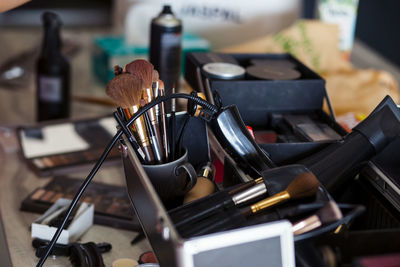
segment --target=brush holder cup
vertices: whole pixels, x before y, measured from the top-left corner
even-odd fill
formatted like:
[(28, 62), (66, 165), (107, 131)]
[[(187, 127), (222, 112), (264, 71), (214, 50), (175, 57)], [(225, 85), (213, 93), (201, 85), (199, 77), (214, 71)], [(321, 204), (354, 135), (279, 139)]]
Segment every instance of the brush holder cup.
[(188, 152), (185, 147), (182, 152), (180, 157), (176, 160), (167, 163), (155, 165), (142, 165), (146, 173), (149, 177), (155, 189), (163, 201), (170, 201), (177, 198), (181, 197), (187, 193), (197, 182), (197, 175), (195, 170), (191, 163), (189, 163), (188, 158)]

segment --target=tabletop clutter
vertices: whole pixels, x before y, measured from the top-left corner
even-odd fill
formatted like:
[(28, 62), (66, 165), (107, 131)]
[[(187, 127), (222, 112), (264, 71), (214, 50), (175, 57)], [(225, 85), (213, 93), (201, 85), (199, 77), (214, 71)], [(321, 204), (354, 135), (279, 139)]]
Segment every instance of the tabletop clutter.
[[(125, 172), (128, 194), (144, 233), (152, 246), (156, 260), (162, 266), (206, 266), (217, 262), (222, 266), (238, 266), (246, 263), (252, 266), (263, 266), (268, 259), (275, 266), (299, 266), (307, 262), (323, 262), (323, 257), (315, 255), (323, 245), (327, 246), (332, 238), (349, 232), (354, 222), (367, 208), (347, 196), (351, 184), (364, 163), (390, 146), (400, 133), (400, 111), (389, 96), (383, 99), (370, 115), (348, 133), (335, 120), (334, 116), (323, 111), (323, 101), (328, 99), (322, 78), (289, 54), (227, 54), (211, 53), (192, 53), (187, 56), (185, 77), (194, 90), (191, 94), (177, 93), (165, 94), (165, 88), (152, 64), (142, 59), (135, 60), (123, 67), (115, 66), (115, 77), (106, 85), (106, 94), (119, 106), (114, 114), (115, 124), (118, 130), (103, 156), (118, 142)], [(38, 234), (37, 224), (44, 220), (49, 227), (61, 227), (60, 219), (68, 213), (65, 205), (58, 204), (62, 198), (32, 226), (32, 236), (50, 240), (50, 236)], [(77, 220), (82, 220), (87, 212), (80, 211), (85, 203), (82, 203), (72, 216), (56, 247), (68, 243), (65, 236)], [(187, 98), (187, 111), (176, 113), (176, 98)], [(170, 114), (165, 111), (166, 101), (172, 101)], [(93, 205), (89, 204), (91, 217), (93, 223)], [(236, 254), (228, 258), (222, 256), (232, 252)], [(286, 70), (290, 70), (297, 75), (286, 75)]]
[[(95, 163), (92, 170), (80, 185), (66, 177), (56, 177), (47, 185), (32, 192), (23, 202), (22, 209), (45, 213), (32, 224), (30, 228), (40, 267), (49, 255), (69, 256), (74, 266), (105, 266), (101, 255), (111, 250), (111, 243), (80, 243), (79, 239), (94, 222), (142, 232), (152, 246), (152, 251), (142, 254), (139, 260), (121, 259), (114, 261), (113, 266), (267, 266), (335, 266), (342, 263), (361, 264), (371, 254), (400, 253), (396, 243), (382, 245), (386, 236), (400, 236), (400, 182), (397, 174), (400, 127), (400, 110), (396, 104), (398, 93), (380, 98), (380, 103), (370, 110), (371, 103), (366, 107), (359, 107), (366, 117), (354, 127), (346, 128), (336, 120), (324, 80), (316, 71), (332, 82), (336, 78), (328, 71), (329, 52), (317, 59), (308, 53), (299, 53), (299, 58), (280, 50), (279, 40), (298, 37), (299, 31), (306, 34), (306, 28), (322, 26), (303, 21), (278, 35), (282, 39), (263, 39), (238, 47), (232, 46), (223, 52), (186, 52), (184, 77), (193, 92), (179, 93), (180, 46), (161, 49), (164, 34), (172, 34), (174, 38), (180, 38), (182, 27), (169, 8), (165, 7), (153, 22), (152, 63), (140, 58), (122, 66), (114, 66), (114, 77), (106, 84), (105, 93), (118, 107), (112, 116), (89, 120), (43, 123), (35, 127), (21, 127), (18, 133), (25, 160), (38, 175), (63, 174), (70, 168)], [(108, 155), (115, 162), (123, 165), (127, 188), (108, 187), (98, 184), (80, 201), (82, 194)], [(45, 136), (51, 131), (63, 132), (81, 145), (74, 148), (65, 142), (60, 151), (44, 153), (44, 143), (52, 144)], [(260, 44), (270, 44), (275, 53), (235, 53)], [(48, 14), (43, 18), (49, 34), (52, 26), (57, 29), (60, 25), (56, 17)], [(336, 58), (333, 62), (337, 71), (355, 72), (351, 65)], [(173, 18), (172, 32), (162, 32), (165, 21)], [(354, 236), (368, 248), (363, 251), (350, 239)], [(182, 111), (177, 108), (177, 99), (185, 99), (186, 108)], [(45, 79), (38, 84), (48, 88), (55, 81)], [(60, 96), (60, 111), (68, 112)], [(27, 152), (27, 144), (37, 148), (34, 153)], [(58, 49), (58, 39), (47, 38)], [(39, 118), (47, 115), (42, 106)], [(177, 51), (179, 57), (170, 58)], [(381, 256), (387, 261), (391, 256)], [(342, 106), (345, 111), (348, 101)]]

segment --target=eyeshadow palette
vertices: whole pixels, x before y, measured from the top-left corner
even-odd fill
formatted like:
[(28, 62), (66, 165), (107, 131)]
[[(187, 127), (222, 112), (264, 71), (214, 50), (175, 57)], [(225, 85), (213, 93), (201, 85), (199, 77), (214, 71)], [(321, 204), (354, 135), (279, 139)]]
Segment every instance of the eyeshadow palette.
[[(22, 127), (18, 128), (18, 136), (23, 158), (24, 158), (28, 165), (37, 175), (42, 176), (60, 175), (82, 170), (99, 159), (106, 145), (112, 138), (116, 131), (116, 123), (113, 117), (104, 117), (85, 120), (75, 121), (47, 122), (32, 126)], [(115, 146), (108, 156), (108, 160), (116, 160), (120, 159), (120, 153)]]
[[(94, 219), (94, 223), (131, 230), (140, 230), (141, 228), (127, 194), (125, 187), (116, 186), (100, 183), (92, 182), (87, 188), (81, 199), (86, 202), (94, 204), (95, 210)], [(21, 204), (21, 210), (30, 212), (43, 213), (60, 198), (72, 199), (81, 185), (81, 180), (63, 176), (56, 176), (47, 184), (43, 187), (37, 188), (26, 197)]]

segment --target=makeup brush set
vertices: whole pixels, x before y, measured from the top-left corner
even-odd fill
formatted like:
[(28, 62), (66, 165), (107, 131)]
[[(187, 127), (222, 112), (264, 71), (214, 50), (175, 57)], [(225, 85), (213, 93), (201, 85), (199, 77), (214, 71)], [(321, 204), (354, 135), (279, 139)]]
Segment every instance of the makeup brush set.
[[(112, 146), (119, 141), (128, 193), (144, 232), (161, 266), (266, 266), (296, 266), (309, 266), (309, 259), (315, 263), (320, 258), (309, 258), (307, 247), (315, 240), (328, 239), (333, 232), (348, 228), (355, 218), (365, 210), (361, 205), (338, 204), (334, 201), (359, 171), (363, 163), (381, 151), (400, 134), (400, 111), (390, 97), (386, 97), (367, 118), (347, 134), (335, 121), (332, 112), (330, 116), (322, 111), (323, 100), (329, 104), (322, 79), (295, 59), (287, 55), (269, 56), (282, 63), (262, 71), (265, 79), (260, 81), (258, 72), (247, 66), (241, 75), (237, 67), (221, 64), (204, 67), (209, 60), (226, 62), (240, 57), (243, 65), (252, 58), (252, 65), (272, 64), (266, 57), (249, 55), (235, 56), (208, 53), (204, 55), (187, 55), (185, 78), (201, 92), (188, 94), (179, 93), (163, 96), (161, 92), (154, 93), (162, 84), (151, 64), (143, 60), (136, 60), (122, 68), (116, 67), (116, 77), (107, 84), (106, 93), (120, 106), (114, 114), (118, 130), (100, 159), (84, 182), (80, 191), (84, 190), (97, 171)], [(262, 127), (267, 120), (274, 120), (275, 125), (281, 123), (293, 131), (300, 142), (273, 143), (277, 147), (260, 145), (246, 126)], [(224, 178), (223, 183), (203, 194), (184, 203), (185, 195), (197, 186), (201, 177), (211, 177), (205, 174), (198, 175), (196, 169), (209, 169), (213, 153), (222, 155)], [(173, 102), (171, 114), (163, 115), (162, 104), (177, 98), (188, 99), (188, 112), (176, 116)], [(190, 61), (194, 58), (203, 63), (198, 66)], [(200, 97), (200, 93), (206, 95), (207, 101)], [(276, 80), (266, 76), (275, 74)], [(324, 266), (321, 259), (318, 266)], [(78, 193), (73, 202), (79, 199)]]

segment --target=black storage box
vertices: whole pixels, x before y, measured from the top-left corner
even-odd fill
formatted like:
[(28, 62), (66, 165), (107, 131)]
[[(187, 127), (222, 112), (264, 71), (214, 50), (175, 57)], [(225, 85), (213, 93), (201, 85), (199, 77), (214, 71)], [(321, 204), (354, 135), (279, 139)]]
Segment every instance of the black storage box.
[[(209, 53), (189, 53), (186, 58), (185, 78), (192, 88), (205, 94), (208, 100), (213, 102), (213, 94), (216, 90), (224, 106), (235, 104), (238, 108), (245, 124), (253, 128), (257, 142), (270, 156), (273, 161), (279, 165), (293, 163), (304, 157), (313, 153), (343, 136), (347, 133), (341, 126), (336, 123), (325, 87), (325, 81), (318, 75), (292, 56), (288, 54), (231, 54)], [(293, 65), (295, 70), (302, 74), (299, 78), (291, 80), (261, 80), (246, 76), (239, 79), (228, 80), (218, 79), (202, 70), (203, 65), (212, 62), (226, 62), (236, 64), (245, 68), (251, 65), (251, 61), (254, 60), (285, 61)], [(323, 130), (330, 133), (331, 137), (318, 140), (312, 140), (304, 132), (304, 128), (313, 135), (313, 129), (308, 127), (306, 122), (288, 126), (287, 121), (290, 116), (294, 117), (303, 116), (316, 123), (312, 126), (322, 126)], [(264, 131), (274, 130), (277, 140), (264, 142), (262, 137)], [(329, 115), (323, 111), (324, 100), (331, 114)], [(296, 118), (291, 118), (296, 122)]]

